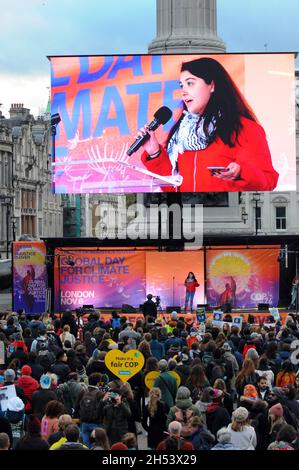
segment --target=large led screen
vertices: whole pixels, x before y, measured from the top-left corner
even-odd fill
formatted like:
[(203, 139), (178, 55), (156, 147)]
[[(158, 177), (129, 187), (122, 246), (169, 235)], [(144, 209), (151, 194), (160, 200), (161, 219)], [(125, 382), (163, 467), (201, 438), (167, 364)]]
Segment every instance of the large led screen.
[(279, 293), (279, 264), (278, 260), (279, 252), (279, 247), (275, 246), (260, 247), (253, 246), (249, 248), (235, 247), (225, 248), (217, 247), (207, 251), (207, 300), (208, 304), (214, 307), (230, 304), (232, 308), (254, 308), (260, 303), (267, 303), (271, 306), (277, 306)]
[[(115, 193), (177, 191), (186, 192), (265, 191), (296, 190), (294, 64), (294, 54), (281, 54), (160, 55), (144, 55), (51, 57), (51, 106), (53, 138), (52, 151), (53, 188), (56, 193)], [(150, 138), (131, 149), (132, 144), (146, 133)], [(150, 134), (143, 128), (141, 136), (137, 131), (150, 123)], [(172, 117), (167, 121), (168, 117), (166, 107)]]

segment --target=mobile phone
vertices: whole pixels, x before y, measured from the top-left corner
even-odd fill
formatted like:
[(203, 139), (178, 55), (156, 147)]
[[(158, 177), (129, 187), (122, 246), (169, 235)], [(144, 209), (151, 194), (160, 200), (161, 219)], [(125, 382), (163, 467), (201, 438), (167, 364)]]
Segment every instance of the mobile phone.
[(220, 166), (211, 166), (206, 168), (209, 169), (211, 171), (219, 171), (226, 170), (226, 167)]

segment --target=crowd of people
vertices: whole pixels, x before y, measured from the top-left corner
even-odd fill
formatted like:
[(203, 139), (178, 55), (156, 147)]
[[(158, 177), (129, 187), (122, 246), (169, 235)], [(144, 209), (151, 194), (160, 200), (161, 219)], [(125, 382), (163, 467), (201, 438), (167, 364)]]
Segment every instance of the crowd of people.
[[(299, 450), (299, 382), (298, 367), (299, 357), (294, 349), (294, 341), (299, 339), (299, 318), (294, 314), (289, 314), (284, 325), (279, 321), (270, 326), (243, 322), (241, 330), (230, 322), (229, 313), (221, 327), (213, 325), (212, 319), (196, 326), (193, 315), (174, 312), (168, 318), (147, 316), (131, 324), (126, 317), (114, 312), (109, 320), (97, 312), (92, 312), (81, 325), (71, 311), (61, 315), (27, 315), (21, 312), (2, 314), (0, 320), (0, 341), (4, 344), (5, 362), (0, 368), (0, 450), (137, 450), (140, 432), (147, 436), (147, 449), (170, 450)], [(105, 355), (114, 348), (125, 352), (137, 348), (145, 357), (144, 367), (127, 382), (122, 382), (105, 366)], [(147, 387), (145, 377), (154, 370), (157, 374), (151, 388)], [(3, 392), (12, 385), (15, 392), (7, 398)]]

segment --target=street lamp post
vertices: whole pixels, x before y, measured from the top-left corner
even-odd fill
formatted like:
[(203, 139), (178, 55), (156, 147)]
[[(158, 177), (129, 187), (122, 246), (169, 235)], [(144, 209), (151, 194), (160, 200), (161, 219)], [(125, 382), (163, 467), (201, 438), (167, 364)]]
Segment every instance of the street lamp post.
[(254, 192), (252, 196), (253, 197), (252, 199), (255, 203), (255, 235), (257, 235), (258, 231), (258, 216), (257, 212), (258, 206), (258, 202), (259, 202), (261, 197), (260, 193), (256, 192)]
[(241, 215), (242, 219), (244, 224), (246, 224), (246, 223), (248, 219), (248, 214), (245, 209), (244, 207), (243, 207)]
[(10, 202), (7, 202), (5, 203), (6, 207), (6, 254), (7, 260), (9, 257), (9, 227), (10, 209)]
[(17, 240), (16, 239), (16, 223), (18, 218), (15, 216), (11, 216), (12, 227), (12, 231), (13, 241)]
[(0, 195), (0, 201), (4, 201), (2, 203), (6, 208), (6, 254), (7, 260), (9, 257), (9, 247), (10, 243), (9, 236), (9, 229), (11, 217), (11, 209), (9, 208), (13, 207), (13, 200), (14, 196), (8, 195)]

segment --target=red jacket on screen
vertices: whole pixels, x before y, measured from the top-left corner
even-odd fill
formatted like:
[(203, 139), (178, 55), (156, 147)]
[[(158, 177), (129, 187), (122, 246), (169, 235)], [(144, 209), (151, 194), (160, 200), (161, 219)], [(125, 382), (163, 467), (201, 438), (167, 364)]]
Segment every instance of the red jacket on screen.
[[(204, 150), (192, 151), (186, 151), (182, 154), (178, 154), (178, 166), (179, 174), (183, 177), (183, 181), (178, 190), (184, 192), (215, 192), (246, 191), (268, 191), (272, 190), (276, 187), (278, 179), (278, 174), (273, 167), (270, 153), (264, 130), (259, 124), (246, 118), (241, 118), (242, 127), (234, 148), (224, 144), (222, 140), (218, 137)], [(156, 158), (152, 159), (148, 159), (148, 155), (145, 151), (141, 157), (143, 163), (149, 171), (165, 176), (172, 175), (172, 167), (166, 149), (161, 147), (161, 154)], [(241, 168), (240, 177), (236, 180), (225, 181), (211, 175), (207, 167), (216, 166), (227, 166), (230, 162), (235, 162), (239, 164)], [(175, 187), (164, 187), (163, 191), (175, 191)]]

